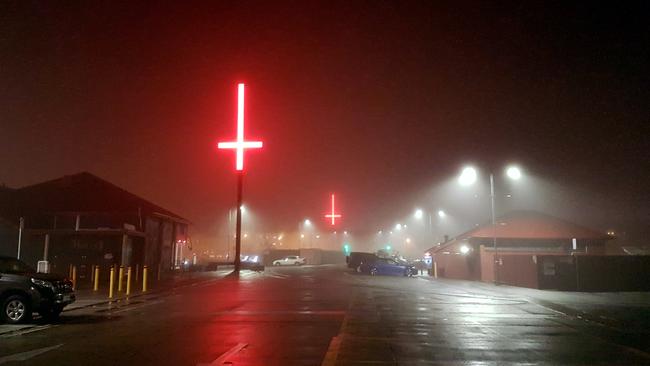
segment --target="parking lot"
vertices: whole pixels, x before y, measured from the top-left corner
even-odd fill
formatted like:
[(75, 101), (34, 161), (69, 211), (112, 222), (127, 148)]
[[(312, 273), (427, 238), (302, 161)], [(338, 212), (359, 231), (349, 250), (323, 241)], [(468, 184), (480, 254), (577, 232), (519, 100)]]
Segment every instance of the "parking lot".
[(359, 275), (339, 266), (302, 266), (296, 267), (267, 268), (264, 273), (245, 272), (238, 278), (226, 277), (142, 297), (118, 304), (86, 307), (64, 312), (58, 323), (36, 323), (7, 332), (6, 324), (0, 330), (0, 362), (32, 365), (77, 364), (112, 365), (117, 364), (163, 364), (186, 365), (231, 363), (237, 365), (381, 365), (598, 364), (650, 364), (647, 327), (650, 312), (648, 294), (575, 294), (533, 290), (487, 284), (417, 277)]

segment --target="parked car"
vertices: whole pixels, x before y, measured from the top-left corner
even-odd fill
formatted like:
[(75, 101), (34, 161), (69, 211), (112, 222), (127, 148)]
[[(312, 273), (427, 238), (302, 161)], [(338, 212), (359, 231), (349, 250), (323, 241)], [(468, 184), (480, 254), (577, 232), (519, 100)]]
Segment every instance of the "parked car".
[(260, 272), (264, 271), (265, 268), (264, 265), (258, 262), (250, 260), (242, 260), (241, 263), (241, 269), (245, 269)]
[(273, 261), (273, 265), (275, 266), (294, 265), (304, 265), (305, 263), (305, 258), (302, 258), (298, 256), (287, 256), (287, 257)]
[(390, 275), (411, 276), (416, 274), (416, 269), (411, 264), (390, 258), (378, 258), (372, 263), (361, 263), (358, 268), (358, 271), (362, 273), (367, 273), (371, 275)]
[(27, 322), (31, 320), (33, 312), (37, 312), (42, 316), (48, 318), (56, 318), (67, 305), (76, 300), (72, 282), (61, 276), (53, 274), (37, 273), (29, 266), (20, 260), (10, 257), (0, 257), (0, 318), (10, 324), (15, 324)]
[(351, 252), (346, 258), (348, 268), (355, 270), (359, 273), (360, 269), (359, 266), (363, 263), (374, 263), (378, 259), (377, 255), (373, 253), (363, 252)]

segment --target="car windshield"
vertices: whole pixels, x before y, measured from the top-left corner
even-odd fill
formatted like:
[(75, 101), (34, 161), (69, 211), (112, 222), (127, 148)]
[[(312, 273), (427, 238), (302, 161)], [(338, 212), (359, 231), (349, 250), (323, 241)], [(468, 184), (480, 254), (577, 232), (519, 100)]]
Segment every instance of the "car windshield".
[(0, 258), (0, 273), (25, 273), (34, 272), (33, 268), (32, 268), (23, 262), (17, 259), (11, 258)]

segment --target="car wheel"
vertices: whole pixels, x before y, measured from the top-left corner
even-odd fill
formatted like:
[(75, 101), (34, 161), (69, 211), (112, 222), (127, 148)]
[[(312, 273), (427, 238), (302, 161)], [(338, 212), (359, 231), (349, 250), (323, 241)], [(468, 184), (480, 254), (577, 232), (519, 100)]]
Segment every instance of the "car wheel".
[(17, 324), (26, 322), (31, 320), (31, 310), (30, 305), (27, 300), (23, 296), (19, 295), (12, 295), (7, 298), (2, 304), (2, 316), (7, 324)]
[(370, 275), (375, 276), (377, 275), (377, 269), (375, 268), (371, 268), (370, 273)]
[(274, 262), (273, 264), (274, 266), (278, 266), (281, 265), (277, 262)]

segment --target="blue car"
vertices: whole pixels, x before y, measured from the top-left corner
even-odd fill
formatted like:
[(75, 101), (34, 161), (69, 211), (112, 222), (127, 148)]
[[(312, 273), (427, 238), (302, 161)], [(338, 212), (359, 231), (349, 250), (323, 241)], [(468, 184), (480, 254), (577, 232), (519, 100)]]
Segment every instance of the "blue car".
[(410, 276), (416, 273), (416, 269), (412, 265), (389, 258), (377, 258), (374, 262), (368, 263), (361, 263), (359, 267), (360, 272), (367, 273), (371, 275), (387, 275)]

